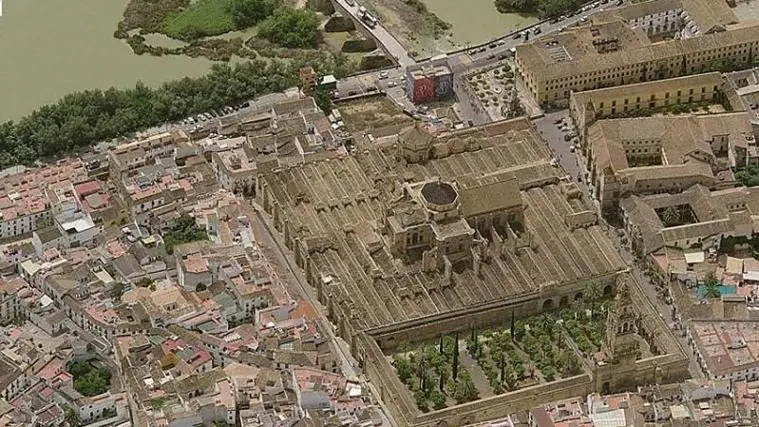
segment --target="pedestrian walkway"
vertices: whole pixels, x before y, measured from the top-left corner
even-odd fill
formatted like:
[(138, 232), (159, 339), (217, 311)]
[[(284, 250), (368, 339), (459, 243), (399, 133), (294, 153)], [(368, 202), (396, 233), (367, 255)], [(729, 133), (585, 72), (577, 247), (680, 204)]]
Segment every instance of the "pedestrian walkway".
[(488, 380), (483, 371), (475, 359), (473, 359), (466, 348), (466, 344), (461, 341), (459, 348), (463, 350), (459, 354), (461, 363), (468, 371), (474, 384), (479, 392), (480, 399), (495, 396)]

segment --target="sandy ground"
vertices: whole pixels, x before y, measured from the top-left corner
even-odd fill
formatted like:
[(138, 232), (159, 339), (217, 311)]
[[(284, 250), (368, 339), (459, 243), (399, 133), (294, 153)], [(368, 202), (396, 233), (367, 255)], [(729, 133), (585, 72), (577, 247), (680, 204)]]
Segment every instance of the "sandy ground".
[(381, 97), (352, 101), (338, 104), (337, 107), (343, 117), (345, 123), (348, 130), (354, 133), (361, 133), (365, 131), (371, 131), (383, 128), (389, 126), (393, 126), (405, 123), (411, 124), (413, 120), (409, 117), (402, 113), (400, 109), (391, 101), (386, 98)]
[(380, 21), (399, 41), (409, 52), (410, 56), (416, 59), (423, 59), (450, 51), (456, 48), (451, 31), (449, 30), (436, 35), (434, 19), (432, 14), (420, 14), (411, 6), (407, 4), (402, 0), (366, 0), (366, 7), (374, 12)]

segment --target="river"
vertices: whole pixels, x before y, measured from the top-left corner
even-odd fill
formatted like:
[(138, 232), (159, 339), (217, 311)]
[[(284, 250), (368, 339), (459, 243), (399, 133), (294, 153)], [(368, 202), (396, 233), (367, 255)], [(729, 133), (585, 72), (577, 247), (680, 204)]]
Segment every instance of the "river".
[(495, 38), (522, 27), (527, 26), (538, 21), (537, 17), (514, 14), (501, 14), (495, 9), (494, 0), (421, 0), (431, 12), (435, 13), (442, 19), (452, 24), (453, 37), (456, 42), (462, 44), (478, 44)]
[(139, 80), (151, 86), (186, 76), (200, 76), (207, 72), (212, 64), (209, 60), (175, 56), (157, 57), (135, 55), (125, 43), (112, 37), (114, 31), (128, 0), (4, 0), (2, 16), (0, 16), (0, 122), (21, 117), (45, 104), (52, 103), (68, 93), (92, 88), (131, 87)]

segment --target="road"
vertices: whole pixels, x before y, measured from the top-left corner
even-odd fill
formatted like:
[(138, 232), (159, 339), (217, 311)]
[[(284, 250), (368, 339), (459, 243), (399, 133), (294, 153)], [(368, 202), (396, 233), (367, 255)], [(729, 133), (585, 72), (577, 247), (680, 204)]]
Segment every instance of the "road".
[(409, 56), (408, 52), (392, 34), (379, 22), (374, 28), (369, 27), (359, 16), (359, 9), (360, 5), (351, 0), (352, 6), (350, 5), (348, 0), (334, 0), (332, 1), (350, 15), (358, 25), (362, 27), (368, 32), (372, 34), (383, 46), (385, 51), (395, 58), (399, 66), (404, 69), (407, 67), (416, 63), (414, 59)]
[[(544, 117), (534, 121), (536, 127), (543, 138), (547, 143), (554, 157), (571, 178), (580, 187), (584, 194), (588, 195), (588, 188), (585, 181), (585, 168), (579, 153), (571, 150), (572, 144), (563, 139), (570, 132), (562, 132), (554, 122), (561, 118), (566, 118), (564, 122), (571, 122), (568, 118), (568, 110), (563, 110), (558, 112), (548, 114)], [(578, 181), (579, 176), (582, 180)]]
[[(633, 254), (629, 245), (629, 239), (623, 240), (622, 235), (613, 227), (601, 220), (607, 234), (632, 274), (641, 285), (643, 292), (672, 330), (678, 342), (689, 358), (689, 371), (694, 378), (702, 378), (703, 374), (687, 342), (687, 338), (681, 335), (681, 326), (673, 318), (673, 304), (664, 296), (672, 293), (656, 285), (643, 271), (639, 262)], [(558, 161), (560, 165), (577, 184), (587, 199), (596, 202), (589, 194), (589, 188), (585, 179), (586, 169), (586, 161), (580, 150), (570, 151), (571, 143), (564, 141), (564, 132), (553, 122), (566, 116), (568, 122), (568, 110), (561, 110), (534, 121), (536, 127)], [(583, 181), (577, 180), (578, 175)]]

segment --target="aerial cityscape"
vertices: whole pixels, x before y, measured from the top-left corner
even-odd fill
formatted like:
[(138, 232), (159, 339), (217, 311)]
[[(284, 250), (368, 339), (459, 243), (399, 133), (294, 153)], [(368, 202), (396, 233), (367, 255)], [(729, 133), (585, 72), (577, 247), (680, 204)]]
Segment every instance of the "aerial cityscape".
[[(0, 427), (498, 427), (759, 426), (759, 0), (134, 0), (70, 2), (71, 11), (50, 0), (7, 1), (0, 12), (0, 212)], [(29, 26), (50, 26), (31, 37)]]

